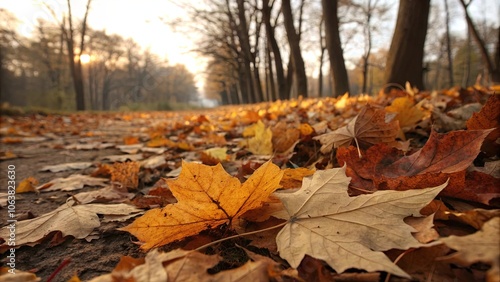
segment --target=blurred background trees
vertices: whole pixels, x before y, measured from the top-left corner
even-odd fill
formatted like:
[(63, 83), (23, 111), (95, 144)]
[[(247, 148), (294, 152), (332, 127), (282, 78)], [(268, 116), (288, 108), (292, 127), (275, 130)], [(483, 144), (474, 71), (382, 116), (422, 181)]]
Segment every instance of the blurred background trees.
[[(203, 88), (197, 90), (194, 76), (184, 65), (172, 65), (133, 40), (101, 30), (95, 30), (73, 14), (72, 26), (69, 14), (53, 16), (60, 22), (39, 21), (36, 30), (29, 38), (19, 35), (16, 30), (16, 17), (7, 11), (2, 11), (0, 29), (0, 60), (1, 64), (0, 89), (1, 101), (23, 106), (38, 106), (56, 109), (80, 109), (76, 86), (70, 58), (81, 67), (85, 109), (98, 110), (133, 109), (137, 108), (168, 109), (171, 105), (180, 103), (191, 104), (201, 98), (216, 100), (221, 104), (252, 103), (297, 97), (338, 96), (348, 92), (352, 95), (363, 94), (376, 94), (381, 89), (409, 82), (420, 89), (441, 89), (455, 86), (466, 87), (479, 83), (486, 85), (499, 81), (500, 52), (499, 47), (500, 33), (498, 21), (470, 12), (472, 0), (308, 0), (205, 0), (201, 1), (171, 1), (186, 11), (188, 16), (165, 22), (194, 39), (193, 56), (200, 56), (207, 59)], [(483, 1), (486, 8), (500, 9), (500, 4)], [(67, 43), (73, 29), (73, 48)], [(466, 26), (457, 32), (456, 25)]]

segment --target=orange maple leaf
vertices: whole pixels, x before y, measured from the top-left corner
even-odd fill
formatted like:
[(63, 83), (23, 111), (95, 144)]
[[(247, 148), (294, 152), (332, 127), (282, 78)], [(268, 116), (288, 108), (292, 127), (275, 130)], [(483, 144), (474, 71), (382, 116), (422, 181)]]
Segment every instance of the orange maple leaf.
[(177, 180), (167, 180), (167, 183), (178, 202), (167, 206), (161, 209), (154, 209), (149, 211), (129, 225), (121, 229), (132, 234), (145, 243), (140, 247), (145, 250), (160, 246), (197, 234), (203, 230), (215, 227), (226, 223), (231, 224), (235, 218), (239, 217), (247, 211), (259, 207), (279, 186), (283, 173), (276, 165), (268, 161), (258, 169), (242, 185), (237, 178), (229, 175), (220, 164), (212, 167), (200, 164), (183, 162), (181, 172)]

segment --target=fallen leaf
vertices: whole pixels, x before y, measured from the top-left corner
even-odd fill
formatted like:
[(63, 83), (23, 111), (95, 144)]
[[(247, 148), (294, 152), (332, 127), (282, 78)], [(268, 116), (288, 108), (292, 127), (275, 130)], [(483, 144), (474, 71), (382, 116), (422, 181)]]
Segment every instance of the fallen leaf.
[(458, 172), (464, 170), (469, 166), (479, 153), (481, 145), (484, 139), (492, 130), (476, 130), (472, 131), (455, 131), (444, 134), (440, 134), (432, 131), (430, 136), (423, 148), (411, 155), (403, 157), (390, 165), (379, 169), (376, 171), (388, 177), (410, 176), (427, 173), (449, 173)]
[(112, 186), (108, 186), (103, 188), (86, 192), (82, 192), (72, 196), (81, 204), (96, 203), (120, 203), (130, 199), (135, 195), (131, 193), (128, 193), (122, 189), (118, 189), (118, 187)]
[(401, 191), (379, 191), (369, 195), (362, 195), (355, 197), (349, 197), (347, 193), (350, 178), (345, 176), (345, 167), (315, 172), (312, 177), (304, 178), (301, 189), (293, 193), (275, 193), (282, 201), (288, 213), (288, 222), (278, 235), (276, 239), (280, 256), (287, 260), (296, 269), (306, 254), (325, 261), (339, 273), (351, 268), (363, 269), (367, 271), (384, 271), (404, 277), (410, 277), (406, 273), (387, 258), (381, 251), (397, 248), (404, 250), (409, 248), (423, 246), (410, 234), (416, 230), (404, 223), (403, 219), (408, 216), (420, 216), (419, 210), (432, 200), (446, 185), (446, 183), (437, 187), (415, 190)]
[(500, 137), (500, 111), (498, 110), (500, 107), (500, 95), (491, 95), (486, 103), (478, 113), (473, 113), (472, 117), (466, 122), (467, 129), (471, 130), (490, 129), (494, 129), (487, 138), (488, 140), (495, 141)]
[(270, 162), (265, 163), (258, 169), (242, 184), (236, 178), (229, 175), (220, 164), (212, 167), (195, 163), (183, 162), (181, 172), (177, 180), (167, 180), (167, 184), (178, 202), (160, 209), (154, 209), (149, 211), (143, 216), (137, 219), (131, 224), (121, 229), (132, 234), (144, 243), (141, 248), (146, 250), (173, 242), (198, 233), (203, 230), (215, 227), (225, 223), (229, 223), (249, 210), (259, 207), (279, 185), (282, 175), (281, 170), (275, 165)]
[(92, 177), (90, 176), (78, 174), (74, 174), (66, 178), (56, 178), (35, 188), (38, 190), (44, 192), (60, 190), (61, 191), (71, 191), (83, 188), (85, 186), (106, 186), (105, 182), (108, 182), (108, 179)]
[(140, 162), (140, 167), (148, 168), (149, 169), (153, 169), (158, 167), (167, 163), (164, 156), (160, 155), (161, 156), (153, 156), (147, 159)]
[(45, 171), (58, 172), (70, 170), (78, 170), (85, 169), (93, 165), (92, 164), (91, 162), (75, 162), (73, 163), (68, 163), (56, 165), (46, 166), (42, 167), (39, 171)]
[(426, 116), (426, 112), (424, 111), (414, 103), (414, 99), (407, 97), (400, 97), (393, 100), (390, 106), (385, 107), (385, 110), (390, 113), (397, 113), (395, 119), (399, 121), (399, 127), (404, 128), (410, 127), (415, 125)]
[[(29, 243), (38, 242), (54, 231), (60, 231), (63, 237), (68, 236), (72, 236), (78, 239), (82, 239), (86, 237), (96, 228), (100, 226), (100, 222), (98, 214), (107, 215), (105, 214), (123, 215), (141, 212), (141, 210), (126, 204), (122, 204), (106, 205), (102, 204), (74, 205), (74, 201), (70, 200), (55, 210), (35, 218), (17, 222), (15, 227), (16, 231), (16, 238), (15, 243), (17, 247)], [(0, 238), (6, 240), (9, 236), (9, 231), (6, 227), (0, 230)], [(2, 246), (7, 243), (6, 241)]]
[(292, 124), (288, 124), (284, 121), (281, 121), (275, 125), (272, 129), (272, 147), (277, 153), (281, 153), (285, 152), (291, 148), (299, 139), (301, 132), (296, 126)]
[(16, 188), (16, 193), (36, 192), (38, 192), (38, 191), (35, 186), (39, 184), (38, 180), (33, 177), (28, 177), (20, 182), (18, 186)]
[(500, 277), (500, 242), (498, 239), (500, 232), (500, 217), (495, 217), (484, 224), (482, 229), (473, 234), (465, 236), (454, 236), (454, 235), (440, 239), (444, 244), (453, 249), (457, 250), (457, 252), (441, 259), (450, 260), (466, 266), (474, 263), (481, 262), (492, 265), (491, 266), (487, 273), (487, 281), (498, 281), (498, 277)]
[(0, 281), (3, 282), (34, 282), (41, 281), (41, 278), (38, 277), (33, 273), (25, 271), (22, 271), (18, 269), (13, 269), (15, 270), (14, 274), (8, 271), (12, 269), (9, 267), (1, 267), (0, 270)]
[(283, 177), (281, 180), (280, 185), (285, 189), (296, 188), (300, 188), (302, 185), (302, 181), (304, 177), (312, 175), (315, 171), (307, 168), (299, 167), (300, 168), (290, 169), (284, 169), (283, 172)]
[(243, 133), (244, 137), (254, 136), (244, 142), (247, 146), (249, 151), (257, 155), (272, 155), (273, 151), (272, 136), (272, 132), (270, 128), (266, 128), (264, 124), (259, 120), (257, 123), (251, 126), (247, 127)]
[(111, 181), (120, 183), (124, 188), (137, 189), (139, 181), (139, 177), (140, 163), (136, 162), (126, 162), (122, 163), (118, 162), (109, 167), (111, 177)]
[(372, 106), (368, 105), (362, 109), (360, 113), (345, 126), (338, 129), (332, 132), (314, 137), (314, 139), (318, 140), (322, 143), (321, 152), (323, 153), (327, 153), (331, 151), (333, 147), (336, 148), (343, 146), (349, 146), (354, 141), (359, 151), (360, 148), (365, 148), (369, 145), (380, 143), (387, 143), (395, 141), (395, 139), (399, 131), (399, 127), (398, 122), (391, 117), (387, 117), (386, 112), (382, 109), (378, 109)]

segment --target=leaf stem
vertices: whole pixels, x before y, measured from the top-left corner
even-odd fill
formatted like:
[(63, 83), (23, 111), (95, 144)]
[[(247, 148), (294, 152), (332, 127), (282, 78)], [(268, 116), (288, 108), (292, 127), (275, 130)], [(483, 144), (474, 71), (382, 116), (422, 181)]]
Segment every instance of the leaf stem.
[(204, 245), (195, 249), (195, 251), (199, 251), (206, 248), (219, 243), (236, 238), (254, 234), (271, 230), (281, 227), (287, 224), (289, 222), (287, 221), (284, 222), (277, 225), (262, 229), (254, 231), (244, 233), (231, 236), (214, 241)]

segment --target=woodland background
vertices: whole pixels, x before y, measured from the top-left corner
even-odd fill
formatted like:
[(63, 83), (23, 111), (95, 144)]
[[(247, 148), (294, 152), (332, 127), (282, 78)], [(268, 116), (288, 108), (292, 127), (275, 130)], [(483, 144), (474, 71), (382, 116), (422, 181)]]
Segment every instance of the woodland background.
[[(204, 89), (197, 89), (193, 76), (184, 65), (172, 65), (138, 44), (132, 39), (94, 29), (86, 23), (88, 13), (92, 13), (92, 0), (87, 0), (87, 9), (84, 15), (71, 14), (71, 0), (61, 1), (67, 11), (59, 15), (46, 3), (45, 8), (54, 16), (52, 21), (39, 20), (36, 30), (29, 38), (18, 34), (16, 16), (5, 9), (0, 14), (0, 100), (5, 105), (56, 110), (166, 110), (197, 106), (201, 98), (215, 100), (220, 104), (241, 104), (292, 98), (301, 95), (305, 97), (339, 96), (346, 92), (376, 94), (381, 88), (403, 86), (408, 81), (419, 89), (441, 89), (456, 86), (466, 87), (478, 83), (486, 85), (499, 81), (500, 50), (499, 43), (500, 31), (497, 21), (469, 12), (468, 7), (474, 1), (460, 0), (433, 0), (392, 2), (379, 0), (309, 0), (204, 0), (196, 4), (176, 3), (184, 8), (190, 16), (166, 23), (180, 32), (193, 34), (198, 46), (192, 54), (208, 58)], [(461, 33), (453, 32), (452, 26), (466, 21), (468, 28)], [(345, 52), (360, 54), (359, 58), (353, 63), (344, 59)], [(498, 9), (498, 3), (485, 1), (491, 6), (484, 9)]]

